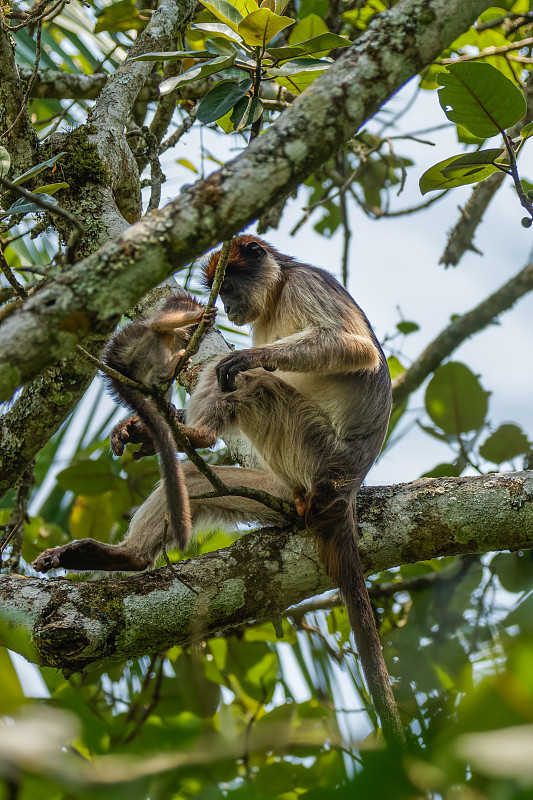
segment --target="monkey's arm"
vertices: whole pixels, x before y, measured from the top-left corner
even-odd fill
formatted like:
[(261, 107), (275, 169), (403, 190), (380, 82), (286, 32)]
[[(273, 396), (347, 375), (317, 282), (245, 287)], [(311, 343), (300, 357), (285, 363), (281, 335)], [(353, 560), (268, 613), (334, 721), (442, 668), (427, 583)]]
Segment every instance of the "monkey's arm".
[(340, 326), (324, 327), (319, 326), (303, 330), (274, 342), (245, 350), (233, 352), (223, 358), (216, 367), (218, 381), (223, 391), (233, 391), (236, 374), (240, 372), (259, 367), (272, 371), (278, 369), (289, 372), (310, 372), (323, 375), (364, 370), (374, 371), (379, 368), (381, 361), (381, 352), (370, 331), (350, 332)]

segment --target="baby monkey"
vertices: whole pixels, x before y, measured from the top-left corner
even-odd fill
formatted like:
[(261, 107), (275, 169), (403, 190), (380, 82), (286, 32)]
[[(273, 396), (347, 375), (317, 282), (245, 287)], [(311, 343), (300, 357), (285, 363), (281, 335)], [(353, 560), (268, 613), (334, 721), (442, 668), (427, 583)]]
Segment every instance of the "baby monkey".
[[(119, 373), (146, 386), (160, 388), (174, 379), (176, 368), (193, 333), (193, 327), (203, 319), (213, 325), (216, 309), (204, 311), (204, 307), (189, 295), (179, 294), (168, 299), (159, 312), (151, 316), (137, 318), (125, 325), (112, 336), (103, 354), (103, 362)], [(180, 464), (175, 453), (176, 448), (169, 424), (143, 392), (113, 377), (106, 376), (107, 387), (116, 400), (131, 409), (136, 415), (127, 419), (112, 432), (111, 447), (116, 456), (123, 452), (125, 442), (142, 442), (141, 456), (159, 452), (161, 471), (164, 483), (168, 516), (168, 539), (182, 551), (186, 548), (191, 532), (191, 519), (189, 501)], [(139, 570), (151, 565), (151, 560), (132, 551), (126, 543), (115, 547), (92, 539), (83, 539), (61, 547), (46, 550), (32, 564), (37, 571), (44, 572), (59, 566), (72, 569), (125, 570)], [(177, 422), (194, 447), (206, 447), (215, 443), (213, 438), (203, 436), (201, 431)], [(169, 401), (169, 413), (177, 418), (178, 414)], [(166, 398), (170, 400), (171, 390), (170, 386)]]

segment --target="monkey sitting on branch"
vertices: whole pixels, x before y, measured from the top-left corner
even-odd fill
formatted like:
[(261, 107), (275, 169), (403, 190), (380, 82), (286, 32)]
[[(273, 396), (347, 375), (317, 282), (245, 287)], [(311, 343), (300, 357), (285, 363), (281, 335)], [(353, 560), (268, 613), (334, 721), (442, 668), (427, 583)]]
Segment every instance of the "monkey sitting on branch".
[[(403, 748), (404, 736), (383, 655), (359, 555), (356, 510), (357, 492), (383, 445), (391, 408), (391, 382), (386, 359), (365, 315), (342, 286), (328, 273), (281, 254), (258, 237), (245, 235), (233, 240), (220, 295), (229, 319), (239, 326), (251, 323), (254, 347), (233, 352), (204, 368), (187, 407), (186, 422), (217, 438), (240, 431), (251, 442), (264, 469), (256, 470), (216, 466), (214, 472), (228, 485), (244, 485), (295, 501), (298, 511), (317, 538), (320, 556), (329, 575), (341, 589), (367, 681), (388, 743)], [(278, 525), (284, 518), (276, 511), (244, 497), (206, 496), (191, 500), (192, 528), (217, 519), (220, 523), (255, 522)], [(140, 560), (153, 559), (164, 544), (165, 488), (158, 486), (133, 517), (124, 543)], [(207, 480), (186, 463), (184, 473), (190, 498), (209, 492)], [(206, 284), (212, 283), (220, 253), (214, 253), (205, 268)]]
[[(105, 376), (108, 388), (113, 397), (138, 415), (126, 421), (127, 439), (142, 443), (141, 455), (148, 455), (158, 451), (168, 514), (168, 539), (181, 550), (185, 549), (190, 538), (191, 524), (189, 500), (172, 433), (167, 420), (155, 406), (149, 392), (167, 385), (166, 400), (170, 401), (171, 385), (178, 364), (192, 335), (193, 329), (202, 319), (209, 325), (213, 324), (216, 311), (210, 308), (204, 313), (204, 307), (188, 294), (170, 297), (157, 314), (147, 317), (139, 317), (126, 324), (112, 336), (103, 354), (104, 364), (125, 378)], [(43, 552), (33, 563), (34, 568), (41, 573), (56, 568), (139, 571), (153, 564), (153, 558), (144, 553), (139, 554), (124, 543), (116, 547), (91, 539), (83, 539), (59, 548), (51, 548)], [(179, 427), (194, 447), (208, 447), (215, 443), (215, 438), (178, 422)], [(112, 436), (111, 447), (116, 456), (123, 452), (124, 424), (116, 426)], [(168, 414), (176, 418), (177, 412), (169, 401)], [(145, 387), (146, 392), (128, 382), (128, 379)]]

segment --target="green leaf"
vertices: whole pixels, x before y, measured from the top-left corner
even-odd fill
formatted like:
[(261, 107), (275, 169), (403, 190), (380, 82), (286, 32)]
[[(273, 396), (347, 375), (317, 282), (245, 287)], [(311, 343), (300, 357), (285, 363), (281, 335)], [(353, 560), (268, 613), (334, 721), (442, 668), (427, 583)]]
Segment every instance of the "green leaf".
[(432, 469), (422, 474), (420, 477), (434, 478), (447, 477), (458, 477), (462, 471), (456, 464), (444, 462), (437, 465)]
[(459, 362), (447, 362), (436, 370), (426, 389), (425, 398), (425, 408), (432, 421), (446, 433), (456, 435), (481, 428), (484, 424), (488, 408), (488, 399), (489, 393), (484, 390), (477, 377), (467, 366)]
[(229, 26), (233, 31), (237, 32), (238, 26), (242, 22), (243, 18), (242, 14), (231, 4), (225, 0), (200, 0), (201, 3), (219, 19), (225, 24)]
[[(0, 213), (0, 218), (14, 214), (22, 214), (39, 212), (43, 212), (43, 209), (36, 203), (23, 198), (19, 198), (7, 211)], [(57, 201), (51, 195), (35, 193), (34, 194), (38, 197), (53, 204), (57, 204)]]
[(521, 130), (520, 134), (523, 139), (526, 139), (533, 135), (533, 122), (528, 124)]
[(254, 46), (264, 47), (282, 30), (294, 24), (295, 20), (285, 17), (280, 16), (266, 8), (260, 8), (248, 15), (238, 26), (238, 32), (247, 44)]
[(187, 70), (179, 76), (175, 76), (167, 79), (160, 84), (160, 94), (164, 95), (173, 91), (176, 87), (219, 72), (231, 66), (235, 62), (236, 53), (229, 56), (219, 56), (209, 61), (193, 67)]
[(485, 441), (479, 448), (479, 452), (482, 458), (497, 464), (510, 460), (518, 456), (529, 452), (531, 446), (525, 433), (516, 424), (509, 423), (500, 425), (498, 429), (488, 437)]
[(78, 495), (73, 505), (69, 520), (69, 526), (72, 536), (77, 539), (82, 538), (93, 538), (99, 541), (108, 541), (112, 532), (116, 525), (116, 521), (111, 502), (110, 492), (91, 496)]
[(197, 115), (198, 119), (205, 124), (212, 123), (230, 111), (236, 104), (242, 98), (246, 95), (252, 84), (252, 80), (248, 77), (237, 83), (230, 81), (224, 81), (218, 84), (206, 94), (198, 106)]
[(238, 51), (234, 43), (223, 37), (214, 37), (206, 41), (207, 52), (212, 56), (223, 55), (231, 55), (235, 53), (242, 56), (242, 52)]
[(392, 355), (387, 358), (387, 362), (389, 369), (391, 379), (393, 379), (404, 372), (405, 368), (397, 357)]
[(309, 39), (320, 35), (329, 33), (328, 27), (321, 17), (315, 13), (310, 13), (299, 21), (291, 31), (288, 42), (290, 46), (301, 43)]
[(449, 164), (442, 169), (442, 174), (446, 177), (457, 177), (456, 173), (463, 174), (463, 170), (478, 170), (480, 166), (485, 166), (493, 164), (498, 159), (502, 157), (505, 151), (503, 148), (494, 148), (468, 153), (456, 158)]
[(421, 177), (419, 183), (420, 192), (423, 195), (430, 191), (445, 190), (482, 181), (490, 175), (497, 171), (497, 167), (491, 165), (481, 166), (473, 172), (471, 168), (465, 168), (462, 170), (457, 170), (457, 174), (452, 177), (443, 175), (443, 169), (457, 161), (458, 156), (453, 156), (434, 165), (425, 172)]
[(299, 58), (290, 61), (279, 67), (268, 69), (269, 74), (275, 77), (281, 76), (281, 77), (297, 75), (306, 72), (323, 71), (331, 65), (331, 61), (322, 60), (311, 58)]
[(60, 157), (66, 154), (66, 151), (62, 151), (53, 157), (35, 166), (16, 178), (11, 182), (15, 185), (19, 185), (38, 174), (47, 168), (53, 168)]
[(150, 62), (171, 61), (179, 61), (187, 58), (202, 59), (202, 58), (211, 59), (214, 54), (208, 50), (199, 50), (197, 51), (167, 51), (169, 52), (160, 51), (148, 52), (142, 55), (130, 58), (130, 61), (146, 61)]
[(465, 127), (474, 135), (481, 138), (489, 138), (505, 130), (520, 120), (526, 112), (526, 102), (520, 90), (497, 69), (486, 63), (463, 62), (449, 66), (447, 72), (440, 73), (437, 77), (437, 82), (443, 87), (439, 91), (439, 101), (449, 120)]
[(489, 567), (491, 572), (496, 574), (504, 589), (512, 593), (531, 590), (531, 576), (532, 572), (531, 555), (531, 551), (527, 551), (523, 556), (517, 553), (501, 553), (494, 556), (491, 561)]
[(177, 159), (176, 163), (177, 163), (197, 174), (198, 170), (194, 164), (188, 160), (183, 158), (179, 158), (181, 159)]
[(278, 84), (289, 89), (293, 94), (299, 94), (305, 90), (310, 84), (330, 66), (332, 62), (328, 60), (321, 60), (310, 58), (302, 58), (290, 61), (286, 63), (281, 67), (268, 70), (268, 74), (274, 76)]
[(231, 115), (231, 122), (235, 130), (239, 131), (252, 124), (260, 118), (263, 112), (263, 105), (260, 99), (255, 97), (246, 97), (238, 102)]
[(243, 18), (247, 16), (257, 10), (259, 6), (258, 2), (255, 0), (230, 0), (231, 4), (239, 11)]
[(68, 188), (69, 184), (65, 182), (60, 182), (58, 183), (50, 184), (43, 186), (41, 186), (35, 189), (35, 193), (53, 195), (58, 191), (63, 188)]
[(10, 168), (11, 162), (10, 155), (8, 151), (2, 146), (0, 146), (0, 175), (6, 176)]
[(242, 43), (242, 38), (238, 33), (233, 31), (229, 26), (222, 23), (197, 23), (191, 27), (207, 33), (211, 33), (228, 40), (237, 43)]
[(348, 38), (332, 33), (328, 32), (291, 46), (268, 48), (268, 53), (280, 61), (283, 61), (296, 58), (300, 56), (316, 54), (326, 54), (329, 50), (347, 47), (353, 43)]
[(104, 31), (117, 32), (124, 32), (132, 30), (140, 30), (146, 26), (146, 19), (141, 19), (139, 11), (136, 7), (134, 0), (118, 0), (101, 9), (96, 11), (97, 22), (94, 29), (95, 35)]
[(110, 490), (114, 485), (116, 478), (112, 471), (110, 462), (106, 460), (93, 460), (87, 459), (78, 462), (59, 472), (56, 477), (57, 482), (63, 489), (71, 491), (78, 495), (96, 495)]
[(417, 323), (410, 321), (403, 320), (395, 325), (401, 334), (407, 335), (414, 332), (419, 331), (420, 327)]

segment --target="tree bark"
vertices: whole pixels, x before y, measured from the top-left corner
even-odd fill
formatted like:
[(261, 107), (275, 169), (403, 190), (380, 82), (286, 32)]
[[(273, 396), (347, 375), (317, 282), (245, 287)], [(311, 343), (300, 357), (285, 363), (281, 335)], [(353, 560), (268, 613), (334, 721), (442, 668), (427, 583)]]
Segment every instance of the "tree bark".
[[(168, 567), (122, 579), (109, 578), (91, 582), (74, 582), (61, 578), (47, 580), (0, 575), (0, 642), (34, 662), (76, 672), (107, 659), (125, 659), (165, 650), (175, 645), (184, 645), (251, 620), (275, 619), (289, 606), (332, 587), (318, 560), (312, 535), (303, 530), (270, 528), (244, 535), (235, 545), (179, 564), (175, 568), (188, 584), (182, 583)], [(519, 550), (533, 547), (533, 471), (460, 478), (422, 479), (410, 484), (362, 489), (359, 501), (359, 522), (363, 567), (372, 573), (400, 565), (439, 556), (500, 550)]]

